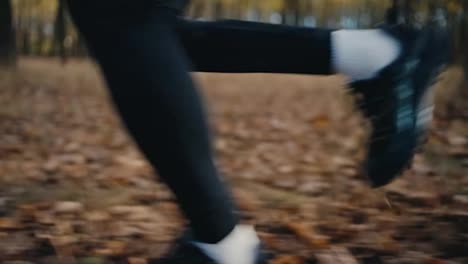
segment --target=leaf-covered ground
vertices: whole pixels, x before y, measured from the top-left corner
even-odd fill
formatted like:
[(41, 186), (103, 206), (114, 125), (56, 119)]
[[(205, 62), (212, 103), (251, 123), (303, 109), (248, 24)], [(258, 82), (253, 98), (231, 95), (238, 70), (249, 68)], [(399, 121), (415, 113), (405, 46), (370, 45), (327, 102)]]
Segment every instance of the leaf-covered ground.
[[(204, 74), (195, 76), (202, 85), (216, 138), (214, 142), (221, 171), (231, 185), (244, 221), (255, 225), (266, 245), (277, 257), (271, 264), (398, 263), (425, 264), (468, 263), (468, 120), (460, 117), (436, 120), (427, 145), (415, 159), (411, 170), (387, 188), (371, 190), (358, 172), (365, 151), (366, 123), (353, 109), (352, 101), (343, 88), (343, 80), (338, 77)], [(87, 61), (74, 61), (63, 66), (49, 59), (22, 60), (16, 73), (0, 73), (0, 263), (143, 263), (164, 253), (184, 225), (172, 195), (158, 179), (126, 135), (112, 109), (96, 67)], [(453, 74), (447, 74), (443, 83), (450, 83)]]

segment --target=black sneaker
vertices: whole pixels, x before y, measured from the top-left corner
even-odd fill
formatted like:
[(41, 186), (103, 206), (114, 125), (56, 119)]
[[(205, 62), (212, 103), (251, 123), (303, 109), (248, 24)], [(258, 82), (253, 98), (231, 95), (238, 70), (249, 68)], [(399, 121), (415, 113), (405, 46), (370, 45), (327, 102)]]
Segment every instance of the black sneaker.
[(432, 122), (434, 106), (434, 88), (440, 74), (448, 61), (449, 57), (450, 46), (448, 32), (443, 28), (436, 26), (430, 28), (430, 32), (428, 37), (430, 45), (427, 45), (427, 47), (423, 52), (421, 63), (424, 67), (419, 69), (419, 73), (414, 80), (416, 89), (414, 98), (417, 111), (417, 119), (416, 124), (419, 146), (426, 141), (429, 129)]
[[(149, 264), (220, 264), (209, 257), (189, 240), (189, 235), (185, 234), (182, 238), (178, 239), (175, 246), (169, 253), (167, 256), (157, 260), (153, 260), (149, 261)], [(255, 264), (266, 264), (271, 258), (271, 254), (267, 253), (261, 246), (258, 249), (258, 255)]]
[(389, 27), (381, 27), (387, 33), (399, 40), (402, 46), (402, 52), (397, 60), (382, 70), (376, 78), (355, 82), (351, 84), (353, 91), (360, 94), (362, 99), (360, 103), (361, 108), (372, 124), (372, 133), (368, 149), (366, 165), (364, 170), (373, 187), (379, 187), (387, 184), (404, 171), (410, 164), (413, 158), (415, 150), (424, 132), (427, 127), (421, 125), (428, 108), (423, 105), (423, 100), (431, 89), (431, 83), (437, 76), (442, 60), (436, 59), (430, 52), (434, 50), (431, 42), (436, 40), (433, 30), (412, 30), (399, 26)]

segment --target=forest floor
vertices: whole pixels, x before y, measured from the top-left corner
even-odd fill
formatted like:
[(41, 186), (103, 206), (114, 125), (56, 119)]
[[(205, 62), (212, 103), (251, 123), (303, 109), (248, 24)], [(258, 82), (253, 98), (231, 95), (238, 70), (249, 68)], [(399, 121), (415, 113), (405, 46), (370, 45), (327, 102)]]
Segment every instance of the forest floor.
[[(468, 263), (468, 118), (437, 118), (429, 138), (429, 143), (415, 159), (411, 170), (386, 188), (376, 190), (370, 189), (358, 170), (365, 152), (366, 124), (353, 108), (351, 98), (344, 92), (342, 79), (338, 77), (253, 75), (202, 74), (195, 76), (202, 85), (216, 139), (214, 144), (221, 170), (232, 187), (244, 222), (254, 224), (266, 245), (277, 256), (270, 264), (305, 264), (366, 263), (425, 264)], [(128, 138), (112, 108), (96, 67), (88, 61), (72, 61), (63, 66), (53, 60), (39, 59), (21, 59), (16, 73), (0, 73), (0, 263), (74, 263), (81, 264), (125, 263), (140, 264), (164, 254), (184, 224), (172, 195), (159, 180)], [(445, 76), (445, 84), (452, 78)]]

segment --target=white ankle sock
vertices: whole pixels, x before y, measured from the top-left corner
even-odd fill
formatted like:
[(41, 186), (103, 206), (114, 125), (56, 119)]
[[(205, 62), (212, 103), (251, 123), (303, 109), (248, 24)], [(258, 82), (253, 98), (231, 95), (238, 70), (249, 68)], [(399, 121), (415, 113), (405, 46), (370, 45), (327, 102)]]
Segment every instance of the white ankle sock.
[(395, 60), (399, 56), (401, 48), (400, 42), (380, 29), (374, 29), (372, 30), (340, 30), (332, 32), (332, 64), (336, 72), (347, 75), (352, 81), (369, 79), (375, 77), (377, 73)]
[(257, 251), (260, 241), (253, 227), (249, 226), (242, 226), (240, 225), (235, 227), (233, 231), (221, 241), (215, 244), (209, 244), (197, 242), (193, 242), (197, 247), (214, 260), (221, 264), (254, 264), (257, 256)]

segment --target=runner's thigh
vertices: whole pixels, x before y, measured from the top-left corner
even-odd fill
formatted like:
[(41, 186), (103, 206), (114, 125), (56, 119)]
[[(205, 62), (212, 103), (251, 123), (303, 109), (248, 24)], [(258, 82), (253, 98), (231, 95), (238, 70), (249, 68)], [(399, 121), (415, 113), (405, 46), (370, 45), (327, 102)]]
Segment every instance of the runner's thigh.
[(156, 18), (160, 12), (157, 11), (163, 8), (169, 8), (174, 10), (178, 13), (182, 13), (189, 2), (189, 0), (67, 0), (68, 5), (74, 18), (80, 27), (99, 27), (103, 26), (107, 28), (125, 26), (140, 22), (149, 18)]

